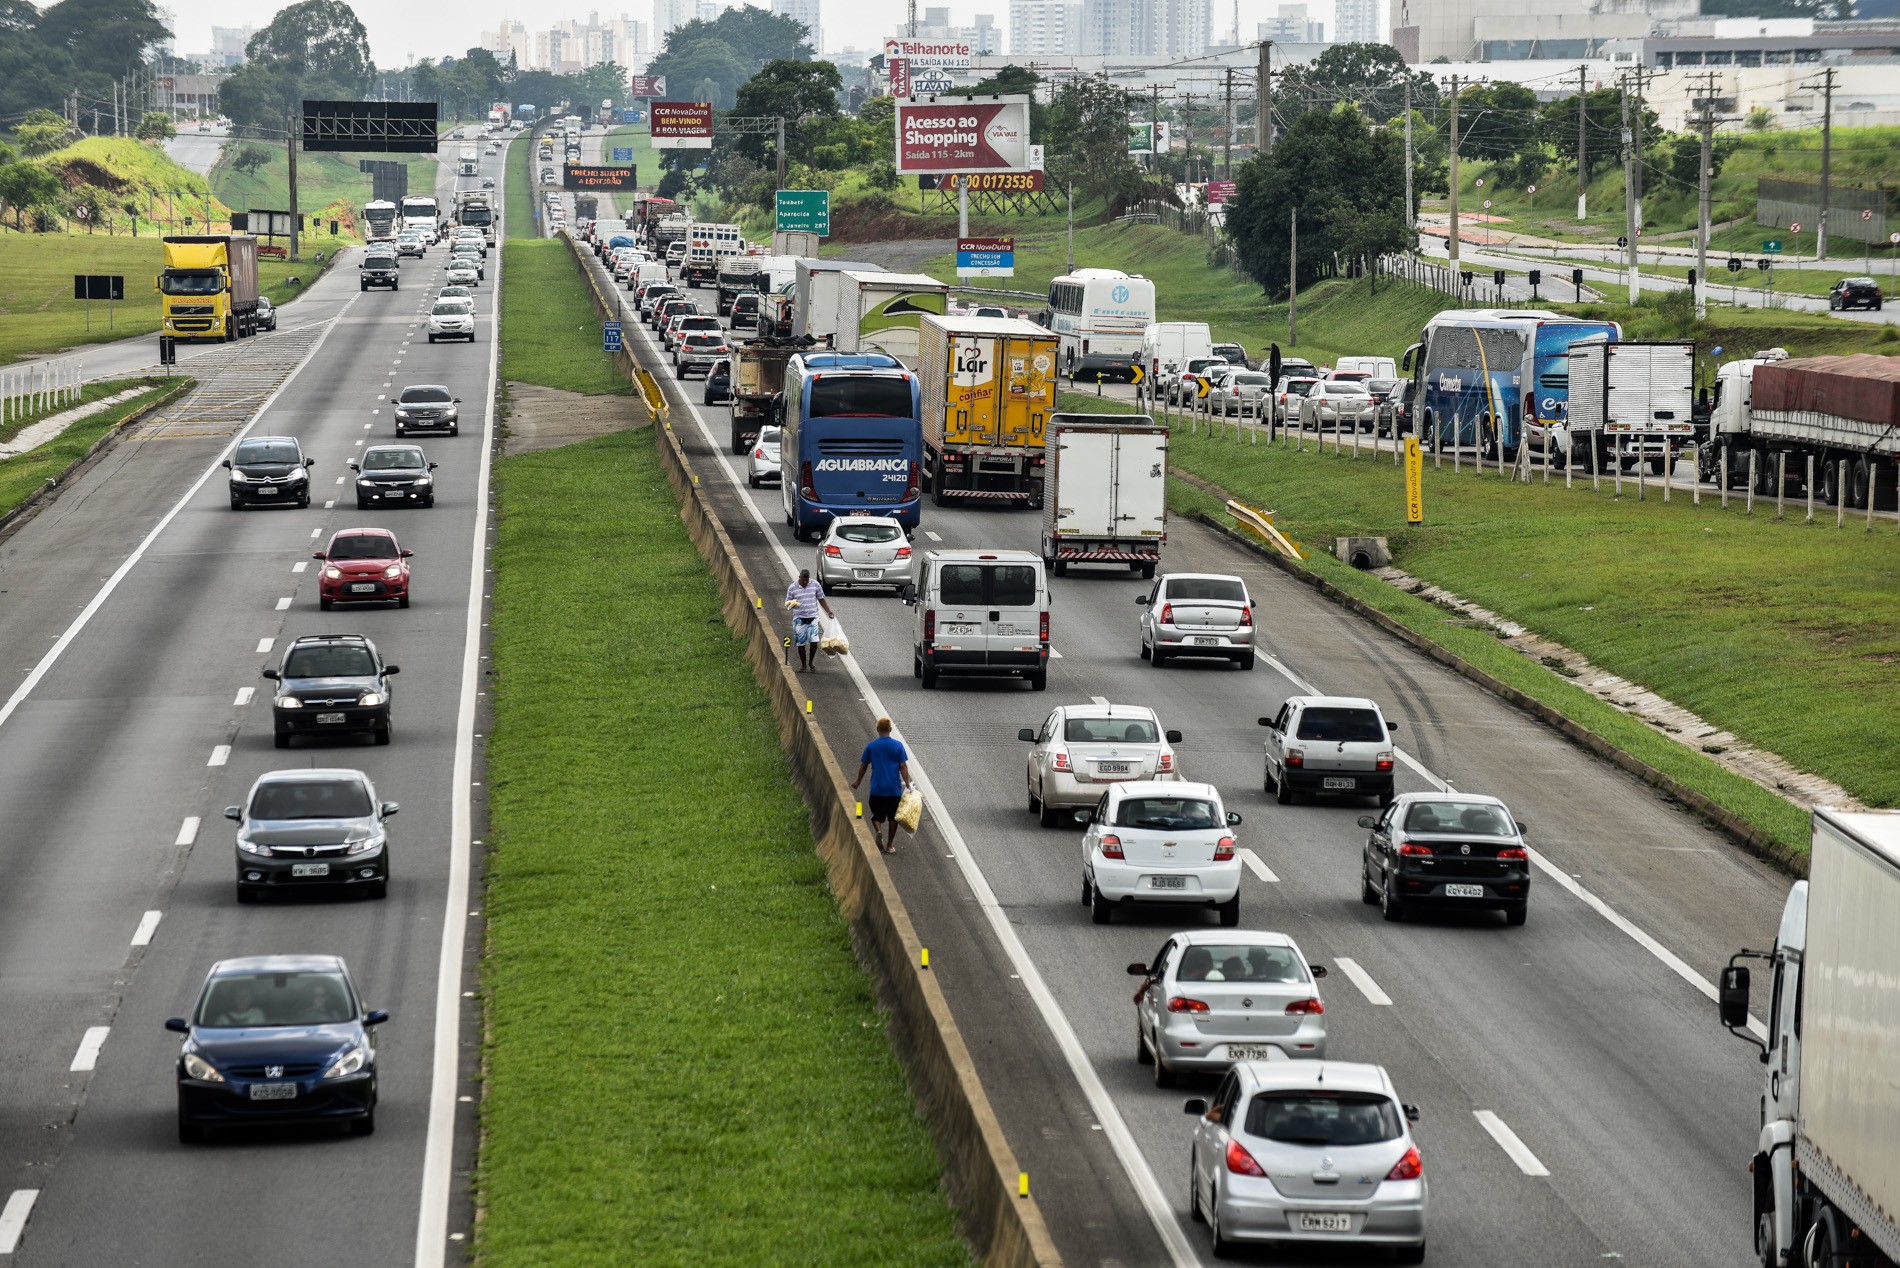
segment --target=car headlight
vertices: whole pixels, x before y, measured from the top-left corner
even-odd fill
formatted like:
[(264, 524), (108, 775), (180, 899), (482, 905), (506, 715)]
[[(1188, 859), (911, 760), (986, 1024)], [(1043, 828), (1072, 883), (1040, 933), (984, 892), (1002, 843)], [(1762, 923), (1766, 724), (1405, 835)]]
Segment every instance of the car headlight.
[(325, 1072), (323, 1078), (330, 1079), (346, 1077), (359, 1073), (367, 1063), (368, 1051), (366, 1047), (359, 1045), (341, 1055)]
[(384, 702), (384, 697), (380, 692), (371, 691), (363, 694), (359, 701), (359, 705), (365, 707), (381, 706)]
[(272, 857), (272, 851), (270, 847), (255, 842), (240, 834), (237, 838), (237, 845), (240, 851), (263, 857)]
[(230, 476), (230, 482), (236, 484), (242, 484), (250, 482), (248, 477), (241, 470), (233, 469)]
[(301, 699), (291, 696), (277, 696), (275, 703), (277, 708), (292, 709), (305, 707)]
[(186, 1075), (195, 1080), (214, 1082), (225, 1082), (224, 1076), (209, 1063), (196, 1053), (188, 1052), (182, 1057)]
[(288, 478), (292, 482), (301, 481), (307, 479), (307, 470), (300, 467), (292, 471)]
[(331, 565), (325, 569), (323, 575), (325, 579), (333, 580), (337, 580), (341, 579), (343, 575), (340, 569)]
[(418, 477), (414, 480), (414, 484), (419, 487), (422, 486), (432, 485), (432, 477), (424, 475)]
[(399, 564), (392, 564), (385, 568), (383, 575), (385, 579), (396, 579), (400, 577), (402, 573), (402, 566)]
[(358, 477), (357, 484), (362, 487), (375, 487), (375, 482), (371, 479), (367, 477)]
[(385, 837), (381, 832), (350, 838), (346, 841), (346, 854), (355, 855), (372, 851), (381, 848), (385, 842)]
[(394, 412), (395, 418), (405, 420), (410, 417), (411, 411), (399, 407)]

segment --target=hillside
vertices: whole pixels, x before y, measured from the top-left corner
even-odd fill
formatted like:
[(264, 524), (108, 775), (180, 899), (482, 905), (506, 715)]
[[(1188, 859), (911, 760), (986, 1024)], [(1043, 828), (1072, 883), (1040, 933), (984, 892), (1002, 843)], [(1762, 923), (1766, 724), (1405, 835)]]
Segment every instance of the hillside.
[(35, 160), (57, 177), (67, 189), (71, 206), (85, 205), (92, 213), (86, 223), (89, 230), (120, 234), (133, 232), (135, 213), (139, 231), (150, 234), (157, 223), (167, 232), (185, 232), (184, 217), (191, 216), (195, 226), (202, 227), (208, 217), (214, 224), (228, 219), (228, 208), (216, 198), (206, 180), (171, 159), (161, 146), (123, 137), (89, 137)]
[[(373, 192), (372, 178), (358, 169), (359, 160), (396, 160), (408, 163), (410, 191), (435, 193), (438, 164), (435, 156), (300, 152), (298, 164), (299, 207), (313, 223), (321, 219), (326, 238), (330, 219), (338, 221), (341, 233), (354, 237), (356, 217)], [(235, 209), (288, 209), (288, 158), (282, 145), (269, 145), (270, 161), (250, 172), (238, 171), (231, 162), (243, 146), (227, 146), (210, 176), (217, 195)]]

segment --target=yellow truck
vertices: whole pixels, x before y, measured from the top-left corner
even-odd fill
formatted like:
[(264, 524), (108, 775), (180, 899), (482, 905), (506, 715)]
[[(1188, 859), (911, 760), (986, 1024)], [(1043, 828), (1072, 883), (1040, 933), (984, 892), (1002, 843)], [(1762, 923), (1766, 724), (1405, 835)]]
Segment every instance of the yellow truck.
[(917, 368), (920, 380), (925, 473), (934, 506), (957, 501), (1001, 502), (1039, 508), (1043, 500), (1045, 427), (1056, 409), (1058, 336), (1044, 328), (1020, 319), (926, 314), (920, 318)]
[(164, 271), (154, 279), (154, 289), (160, 295), (163, 312), (161, 334), (181, 339), (229, 341), (256, 334), (259, 292), (257, 239), (250, 235), (169, 236), (163, 239)]

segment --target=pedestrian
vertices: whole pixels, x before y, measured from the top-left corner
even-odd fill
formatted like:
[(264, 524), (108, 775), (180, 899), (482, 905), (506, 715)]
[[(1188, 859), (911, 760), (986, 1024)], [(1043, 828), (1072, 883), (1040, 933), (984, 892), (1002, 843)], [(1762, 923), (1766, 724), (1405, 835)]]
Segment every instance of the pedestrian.
[[(861, 784), (868, 770), (872, 776), (868, 799), (875, 838), (882, 853), (894, 854), (898, 827), (896, 815), (903, 793), (912, 786), (906, 747), (892, 736), (893, 722), (887, 717), (880, 717), (876, 723), (877, 737), (869, 742), (862, 752), (860, 769), (852, 785), (855, 791)], [(878, 831), (881, 824), (888, 824), (887, 838)]]
[(825, 615), (835, 619), (835, 614), (829, 606), (821, 585), (812, 580), (809, 569), (801, 569), (797, 580), (787, 587), (786, 602), (793, 612), (794, 644), (799, 654), (800, 672), (815, 669), (819, 647), (819, 614), (821, 609)]

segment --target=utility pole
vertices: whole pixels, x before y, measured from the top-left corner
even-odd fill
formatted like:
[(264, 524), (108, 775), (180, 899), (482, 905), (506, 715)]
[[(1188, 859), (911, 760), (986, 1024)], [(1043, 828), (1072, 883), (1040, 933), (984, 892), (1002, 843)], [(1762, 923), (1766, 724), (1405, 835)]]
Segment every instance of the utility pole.
[(1296, 311), (1297, 307), (1297, 267), (1298, 253), (1297, 238), (1298, 212), (1296, 207), (1291, 211), (1290, 224), (1289, 308), (1288, 318), (1289, 324), (1289, 347), (1297, 347)]
[(1459, 152), (1458, 115), (1460, 80), (1456, 74), (1451, 79), (1449, 166), (1449, 214), (1448, 261), (1452, 271), (1457, 272), (1460, 261), (1459, 187)]
[(1192, 111), (1193, 92), (1184, 93), (1184, 110), (1183, 121), (1185, 132), (1185, 170), (1188, 183), (1193, 183), (1194, 173), (1193, 167), (1194, 159), (1193, 147), (1194, 143)]
[[(288, 184), (290, 225), (290, 261), (300, 262), (300, 250), (299, 207), (297, 181), (297, 153), (300, 125), (297, 115), (293, 114), (287, 116)], [(209, 208), (207, 204), (207, 224), (209, 224)]]
[[(1226, 180), (1232, 179), (1231, 164), (1231, 154), (1234, 126), (1233, 86), (1234, 78), (1234, 68), (1230, 66), (1225, 69), (1225, 127), (1223, 141), (1222, 178)], [(1238, 19), (1236, 9), (1236, 24)]]
[(1586, 218), (1588, 173), (1586, 128), (1587, 64), (1579, 66), (1577, 167), (1578, 189), (1576, 219), (1581, 222)]
[(959, 239), (969, 239), (969, 177), (965, 174), (959, 174), (952, 178), (957, 182), (958, 198)]
[(1696, 314), (1699, 319), (1706, 316), (1707, 268), (1707, 251), (1711, 230), (1711, 179), (1713, 112), (1717, 75), (1711, 72), (1701, 76), (1704, 82), (1704, 92), (1699, 120), (1700, 142), (1700, 162), (1698, 176), (1698, 224), (1695, 296)]
[(1827, 253), (1827, 237), (1830, 203), (1831, 149), (1831, 103), (1836, 74), (1836, 69), (1831, 67), (1821, 72), (1824, 95), (1824, 114), (1820, 204), (1818, 217), (1816, 254), (1818, 259), (1825, 260)]
[(1157, 82), (1151, 88), (1150, 152), (1147, 156), (1147, 168), (1152, 171), (1155, 165), (1157, 149), (1159, 145), (1160, 93), (1160, 86)]
[(1413, 169), (1414, 154), (1412, 132), (1412, 107), (1411, 96), (1412, 84), (1408, 68), (1404, 82), (1404, 213), (1406, 230), (1409, 234), (1415, 226), (1414, 205)]
[(1631, 96), (1626, 75), (1621, 94), (1622, 120), (1621, 136), (1623, 147), (1623, 163), (1626, 192), (1625, 240), (1630, 304), (1636, 303), (1640, 295), (1640, 286), (1637, 244), (1639, 226), (1634, 186), (1635, 147), (1630, 115)]
[[(775, 141), (775, 190), (783, 190), (785, 186), (786, 162), (785, 119), (779, 116), (776, 120)], [(967, 225), (964, 231), (967, 236)]]
[(917, 32), (917, 17), (916, 0), (910, 0), (908, 8), (908, 18), (907, 37), (914, 40)]
[(1638, 65), (1632, 71), (1636, 85), (1632, 140), (1634, 155), (1632, 170), (1636, 218), (1638, 228), (1643, 224), (1642, 203), (1645, 187), (1645, 172), (1644, 168), (1646, 131), (1644, 120), (1644, 104), (1647, 70), (1644, 66)]
[(1073, 203), (1073, 179), (1067, 183), (1067, 264), (1065, 272), (1072, 275), (1075, 270)]
[(1271, 154), (1274, 140), (1272, 118), (1271, 53), (1272, 42), (1264, 40), (1258, 44), (1258, 84), (1256, 117), (1256, 153)]

